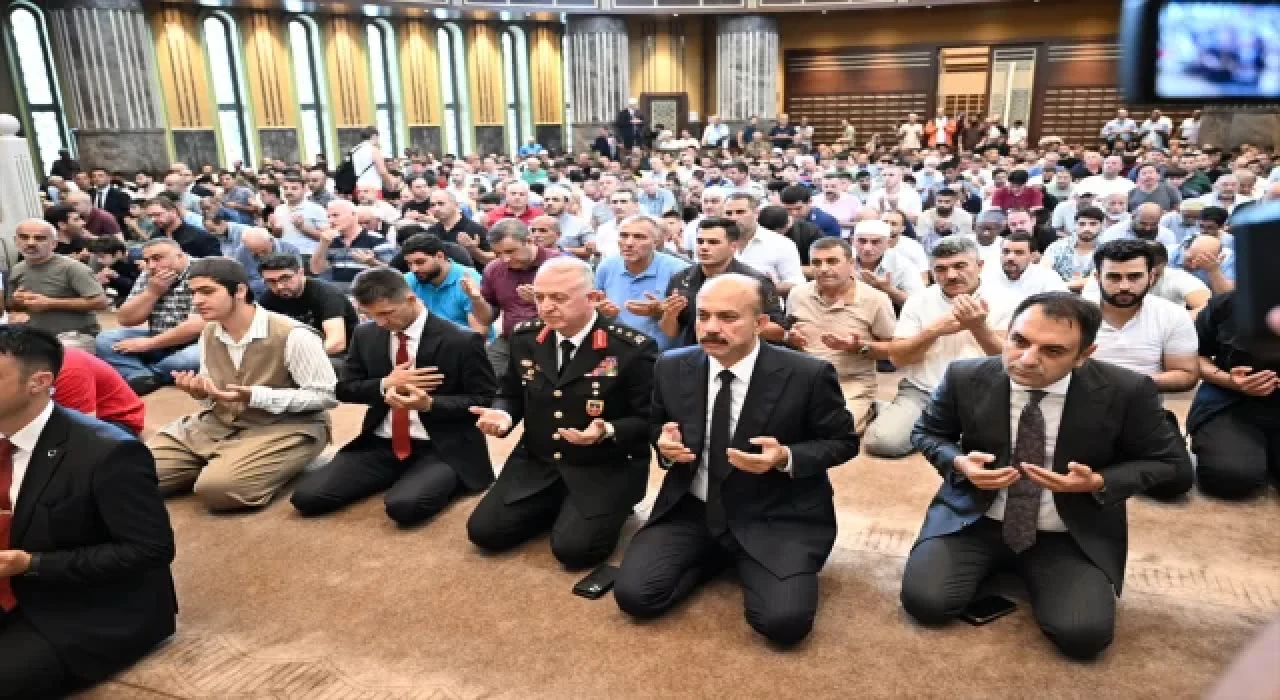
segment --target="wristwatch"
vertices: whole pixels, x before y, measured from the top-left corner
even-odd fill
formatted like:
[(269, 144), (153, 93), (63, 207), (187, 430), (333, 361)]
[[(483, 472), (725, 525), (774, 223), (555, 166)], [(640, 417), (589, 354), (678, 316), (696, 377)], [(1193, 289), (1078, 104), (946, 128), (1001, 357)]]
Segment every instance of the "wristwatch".
[(867, 343), (865, 343), (859, 348), (858, 353), (861, 355), (868, 355), (872, 349), (871, 345), (868, 341)]
[(614, 427), (611, 423), (607, 422), (603, 425), (605, 426), (604, 431), (605, 429), (604, 435), (601, 441), (607, 440), (611, 440), (616, 439), (616, 433)]

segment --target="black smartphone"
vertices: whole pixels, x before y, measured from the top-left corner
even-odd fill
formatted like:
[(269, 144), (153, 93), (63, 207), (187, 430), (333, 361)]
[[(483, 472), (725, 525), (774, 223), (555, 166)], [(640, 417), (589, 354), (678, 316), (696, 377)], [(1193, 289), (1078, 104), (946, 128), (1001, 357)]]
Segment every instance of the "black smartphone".
[(987, 624), (1016, 610), (1017, 606), (1015, 602), (999, 595), (991, 595), (973, 601), (961, 612), (960, 617), (971, 624), (979, 626)]
[(573, 593), (582, 597), (595, 600), (603, 596), (613, 587), (618, 570), (616, 566), (608, 564), (603, 564), (597, 568), (573, 586)]

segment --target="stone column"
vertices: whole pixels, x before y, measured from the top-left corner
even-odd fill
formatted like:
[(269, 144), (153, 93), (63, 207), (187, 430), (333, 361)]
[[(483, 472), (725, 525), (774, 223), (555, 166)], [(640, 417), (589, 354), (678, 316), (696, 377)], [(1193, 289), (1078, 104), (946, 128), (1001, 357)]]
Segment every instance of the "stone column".
[(36, 179), (37, 168), (32, 160), (30, 148), (27, 139), (16, 136), (21, 126), (17, 118), (10, 114), (0, 113), (0, 182), (5, 183), (0, 189), (0, 236), (12, 243), (16, 225), (26, 218), (38, 218), (42, 216), (42, 208), (38, 193), (39, 185)]
[(601, 126), (611, 126), (619, 110), (625, 108), (629, 92), (629, 52), (627, 28), (624, 19), (617, 17), (578, 17), (570, 16), (566, 31), (569, 39), (570, 65), (569, 89), (572, 96), (570, 120), (572, 127), (574, 152), (589, 150)]
[(140, 0), (54, 0), (47, 5), (52, 47), (56, 53), (67, 113), (77, 146), (80, 163), (84, 168), (103, 167), (122, 173), (140, 170), (160, 172), (170, 165), (170, 156), (151, 45), (150, 34)]
[(777, 113), (778, 61), (780, 47), (777, 21), (773, 17), (763, 16), (717, 17), (716, 48), (716, 90), (717, 104), (715, 113), (735, 132), (741, 129), (751, 115), (759, 116), (763, 122), (774, 119)]

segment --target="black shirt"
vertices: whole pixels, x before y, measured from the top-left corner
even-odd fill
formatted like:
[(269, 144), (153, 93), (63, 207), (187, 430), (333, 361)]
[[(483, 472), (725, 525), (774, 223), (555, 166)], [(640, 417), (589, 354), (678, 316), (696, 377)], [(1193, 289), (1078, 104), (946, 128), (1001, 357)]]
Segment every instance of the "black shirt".
[[(465, 233), (478, 243), (480, 249), (484, 251), (491, 251), (490, 244), (487, 237), (488, 232), (485, 226), (465, 216), (461, 216), (454, 226), (446, 230), (441, 222), (427, 228), (427, 232), (435, 235), (448, 244), (457, 244), (458, 233)], [(478, 261), (471, 260), (472, 256), (468, 252), (467, 257), (471, 261), (466, 263), (479, 271), (483, 271), (483, 265)], [(445, 250), (451, 259), (457, 259), (454, 255)]]
[(802, 266), (810, 266), (810, 248), (813, 242), (826, 236), (817, 225), (807, 221), (795, 220), (789, 231), (782, 235), (793, 241), (797, 248)]
[(404, 212), (408, 212), (412, 211), (421, 214), (428, 214), (430, 207), (430, 201), (429, 199), (419, 202), (411, 199), (403, 204), (402, 211)]
[(350, 300), (335, 286), (323, 280), (307, 277), (302, 294), (296, 298), (283, 298), (267, 290), (259, 301), (263, 308), (289, 317), (314, 329), (323, 336), (323, 322), (335, 318), (343, 318), (347, 339), (349, 344), (355, 327), (359, 322), (359, 317)]
[(177, 242), (185, 253), (194, 258), (213, 257), (222, 255), (221, 245), (218, 240), (206, 232), (182, 222), (169, 236), (158, 230), (151, 238), (163, 238), (168, 237)]
[[(785, 126), (776, 125), (769, 130), (769, 135), (774, 148), (787, 148), (795, 145), (795, 141), (796, 129), (794, 125), (789, 124)], [(778, 138), (781, 136), (789, 136), (793, 138)]]
[(57, 241), (55, 245), (54, 252), (60, 255), (75, 257), (80, 253), (86, 249), (83, 239), (75, 238), (67, 242)]
[[(671, 347), (685, 347), (697, 344), (695, 325), (697, 296), (707, 278), (701, 265), (693, 264), (671, 277), (664, 296), (669, 296), (675, 291), (686, 298), (688, 303), (678, 316), (679, 334)], [(724, 272), (741, 274), (759, 280), (764, 298), (763, 306), (771, 321), (785, 328), (789, 326), (774, 284), (768, 276), (735, 258), (733, 258)]]

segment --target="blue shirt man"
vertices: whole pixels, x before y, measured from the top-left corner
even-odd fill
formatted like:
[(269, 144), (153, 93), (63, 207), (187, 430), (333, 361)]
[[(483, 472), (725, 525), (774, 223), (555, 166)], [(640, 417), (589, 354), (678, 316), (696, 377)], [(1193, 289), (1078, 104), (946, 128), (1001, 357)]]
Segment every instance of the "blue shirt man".
[(842, 237), (842, 230), (837, 219), (821, 209), (811, 207), (807, 220), (817, 226), (825, 236), (838, 237)]
[(670, 280), (675, 275), (689, 266), (688, 262), (660, 251), (653, 251), (648, 264), (643, 271), (637, 274), (631, 272), (623, 255), (609, 256), (602, 261), (596, 271), (596, 287), (602, 291), (609, 300), (618, 306), (620, 310), (617, 321), (634, 329), (653, 339), (661, 350), (669, 349), (675, 341), (661, 332), (658, 317), (637, 314), (627, 309), (626, 302), (631, 301), (644, 302), (663, 299)]
[[(416, 234), (405, 241), (402, 251), (405, 263), (411, 270), (403, 275), (410, 288), (430, 312), (448, 320), (461, 328), (475, 330), (471, 323), (473, 301), (462, 281), (470, 279), (471, 287), (478, 297), (481, 286), (481, 276), (474, 268), (451, 261), (448, 256), (440, 239), (432, 234)], [(486, 334), (489, 340), (494, 339), (494, 332), (491, 326)]]
[(842, 231), (838, 219), (827, 212), (811, 205), (813, 193), (809, 188), (803, 185), (798, 184), (785, 187), (779, 195), (783, 205), (794, 220), (804, 220), (816, 225), (825, 236), (842, 237)]
[(677, 209), (677, 203), (673, 194), (667, 189), (660, 187), (653, 188), (652, 195), (645, 186), (637, 195), (637, 201), (641, 213), (655, 217), (661, 217), (665, 212)]

